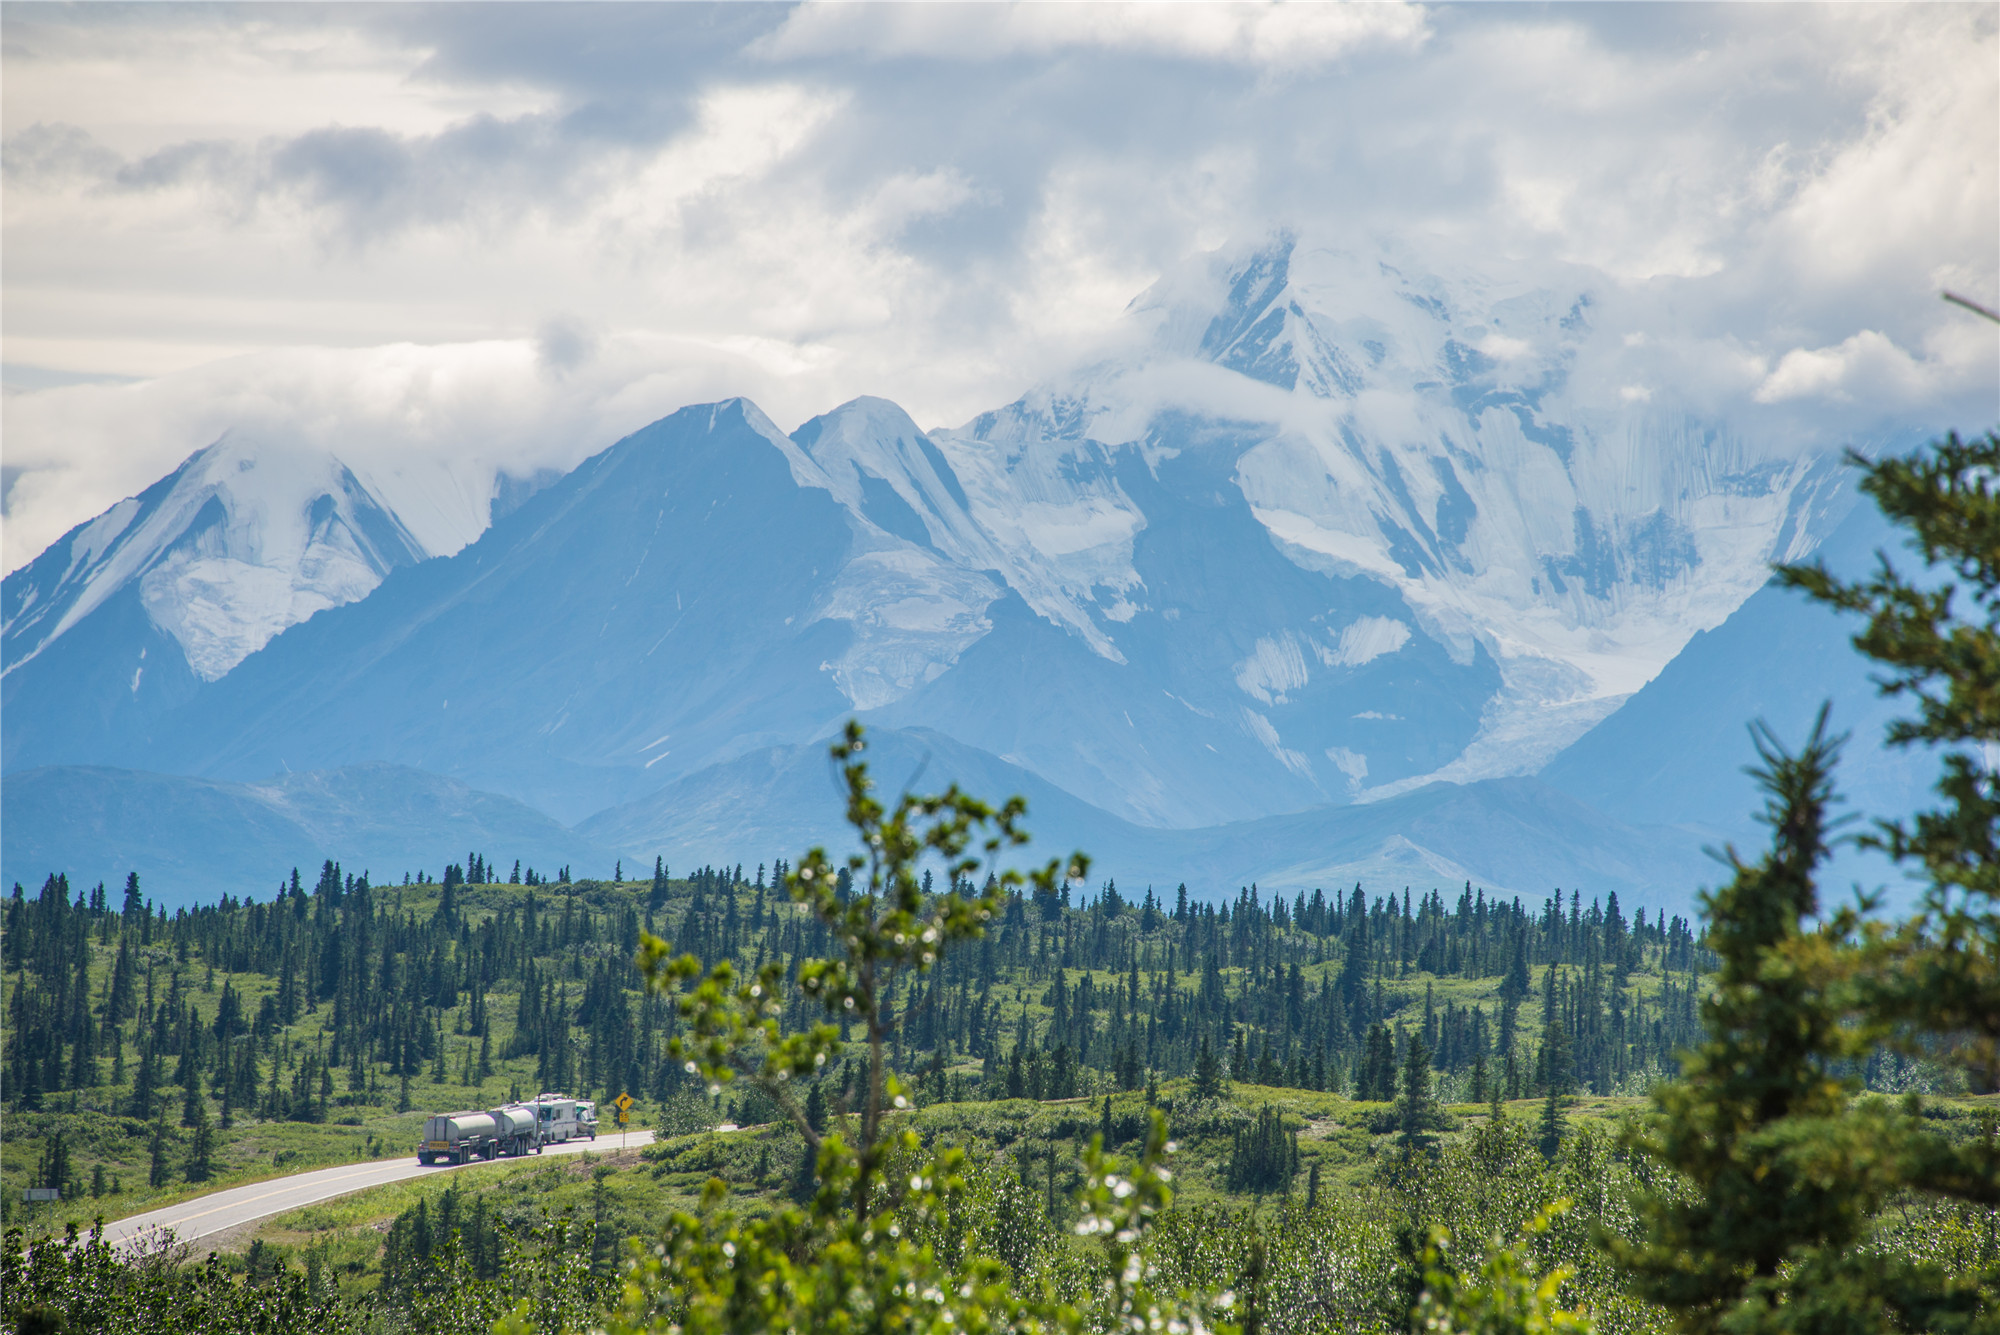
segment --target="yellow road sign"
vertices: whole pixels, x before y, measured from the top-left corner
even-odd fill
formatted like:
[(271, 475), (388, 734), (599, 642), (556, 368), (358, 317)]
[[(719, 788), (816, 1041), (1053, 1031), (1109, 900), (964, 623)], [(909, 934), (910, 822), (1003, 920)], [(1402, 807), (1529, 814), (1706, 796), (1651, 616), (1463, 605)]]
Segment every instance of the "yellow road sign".
[(621, 1108), (617, 1112), (617, 1121), (621, 1126), (627, 1124), (629, 1120), (629, 1113), (627, 1109)]
[(635, 1101), (628, 1093), (622, 1092), (611, 1102), (620, 1110), (621, 1114), (627, 1111)]

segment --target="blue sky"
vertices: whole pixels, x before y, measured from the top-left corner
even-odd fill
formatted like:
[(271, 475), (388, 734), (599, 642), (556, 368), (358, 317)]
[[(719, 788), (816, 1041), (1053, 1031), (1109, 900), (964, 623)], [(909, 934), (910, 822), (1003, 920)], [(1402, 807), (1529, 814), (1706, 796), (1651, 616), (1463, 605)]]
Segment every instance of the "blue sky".
[(1292, 227), (1362, 248), (1388, 240), (1449, 263), (1585, 266), (1634, 297), (1631, 337), (1677, 340), (1686, 391), (1785, 407), (1827, 434), (1915, 414), (1982, 428), (1996, 417), (1995, 338), (1937, 300), (1940, 287), (2000, 299), (2000, 52), (1993, 6), (622, 5), (6, 6), (0, 9), (5, 459), (5, 569), (230, 428), (355, 455), (481, 456), (496, 468), (564, 466), (680, 403), (745, 392), (785, 426), (860, 393), (893, 397), (924, 423), (956, 423), (1088, 360), (1118, 354), (1131, 300), (1202, 253)]

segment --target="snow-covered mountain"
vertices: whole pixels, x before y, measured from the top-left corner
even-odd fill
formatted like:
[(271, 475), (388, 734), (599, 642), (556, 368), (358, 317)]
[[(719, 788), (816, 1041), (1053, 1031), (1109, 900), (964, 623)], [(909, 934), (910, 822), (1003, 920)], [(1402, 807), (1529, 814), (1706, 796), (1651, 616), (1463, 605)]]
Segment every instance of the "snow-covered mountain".
[[(1135, 556), (1164, 516), (1136, 493), (1164, 483), (1177, 500), (1246, 506), (1258, 530), (1299, 569), (1366, 581), (1408, 609), (1384, 614), (1298, 602), (1258, 631), (1200, 707), (1226, 712), (1299, 782), (1299, 801), (1384, 797), (1435, 777), (1465, 779), (1532, 772), (1654, 676), (1695, 633), (1717, 625), (1766, 581), (1769, 561), (1802, 556), (1851, 505), (1832, 459), (1759, 446), (1719, 421), (1703, 420), (1665, 390), (1618, 383), (1613, 352), (1639, 335), (1596, 328), (1595, 274), (1566, 268), (1536, 275), (1439, 274), (1283, 237), (1247, 257), (1221, 258), (1161, 284), (1134, 306), (1156, 335), (1139, 356), (1096, 368), (935, 438), (969, 492), (971, 513), (1002, 549), (1008, 581), (1039, 615), (1070, 630), (1108, 661), (1126, 663), (1148, 616), (1176, 616), (1177, 606)], [(1462, 667), (1491, 661), (1498, 684), (1473, 704), (1479, 726), (1446, 756), (1411, 741), (1389, 711), (1364, 700), (1345, 712), (1316, 698), (1314, 683), (1330, 676), (1351, 701), (1354, 669), (1429, 641)], [(1226, 556), (1212, 548), (1203, 577), (1214, 596), (1245, 588), (1251, 544), (1240, 540)], [(1045, 753), (1031, 761), (1046, 774), (1066, 767)]]
[[(758, 752), (812, 744), (851, 714), (1015, 767), (1134, 828), (1211, 828), (1404, 795), (1440, 778), (1470, 781), (1534, 773), (1764, 584), (1768, 562), (1808, 551), (1851, 504), (1828, 457), (1765, 445), (1628, 374), (1629, 319), (1602, 316), (1615, 294), (1588, 270), (1441, 271), (1388, 252), (1358, 254), (1287, 238), (1191, 266), (1134, 303), (1130, 351), (950, 430), (923, 431), (892, 402), (858, 398), (786, 434), (746, 400), (687, 408), (610, 446), (562, 478), (493, 497), (486, 531), (433, 560), (377, 490), (334, 463), (257, 491), (261, 455), (225, 443), (59, 544), (6, 584), (7, 766), (87, 763), (246, 781), (294, 770), (389, 763), (440, 773), (575, 822)], [(1300, 819), (1254, 828), (1309, 842), (1324, 823)], [(1282, 866), (1319, 866), (1303, 844)]]
[[(369, 594), (389, 571), (429, 555), (385, 504), (340, 461), (328, 454), (276, 459), (247, 442), (227, 437), (189, 457), (172, 475), (67, 534), (5, 586), (3, 673), (18, 672), (115, 596), (133, 586), (149, 620), (176, 643), (188, 668), (203, 681), (215, 681), (280, 631), (325, 608), (354, 601)], [(135, 691), (146, 665), (134, 665)]]
[[(1640, 822), (1667, 819), (1699, 833), (1704, 844), (1754, 850), (1766, 844), (1770, 832), (1758, 821), (1765, 799), (1748, 770), (1756, 759), (1748, 725), (1760, 721), (1788, 748), (1803, 744), (1824, 704), (1833, 732), (1849, 734), (1834, 775), (1837, 811), (1869, 817), (1905, 818), (1936, 803), (1931, 787), (1941, 771), (1937, 752), (1924, 746), (1892, 747), (1884, 744), (1890, 722), (1915, 713), (1908, 700), (1882, 695), (1874, 683), (1878, 666), (1854, 650), (1852, 640), (1865, 623), (1773, 583), (1758, 591), (1717, 628), (1698, 634), (1666, 668), (1609, 718), (1564, 751), (1538, 775), (1543, 782), (1590, 804), (1611, 819)], [(1920, 579), (1921, 561), (1873, 505), (1858, 506), (1814, 555), (1843, 579), (1860, 580), (1872, 573), (1878, 553), (1886, 553), (1908, 574)], [(1887, 861), (1847, 847), (1837, 852), (1822, 884), (1903, 887)]]
[(547, 470), (515, 478), (472, 459), (393, 461), (383, 476), (364, 474), (324, 448), (230, 433), (189, 457), (174, 472), (63, 536), (29, 565), (8, 575), (0, 592), (0, 696), (8, 713), (3, 753), (8, 769), (53, 762), (96, 761), (144, 742), (156, 723), (203, 684), (218, 681), (280, 632), (323, 610), (366, 598), (391, 570), (455, 551), (560, 475)]
[(68, 533), (0, 586), (0, 699), (6, 715), (4, 754), (8, 767), (100, 758), (106, 745), (130, 746), (150, 735), (154, 722), (262, 647), (276, 634), (322, 610), (364, 598), (391, 571), (430, 555), (375, 490), (329, 453), (271, 449), (259, 442), (226, 435), (149, 488)]

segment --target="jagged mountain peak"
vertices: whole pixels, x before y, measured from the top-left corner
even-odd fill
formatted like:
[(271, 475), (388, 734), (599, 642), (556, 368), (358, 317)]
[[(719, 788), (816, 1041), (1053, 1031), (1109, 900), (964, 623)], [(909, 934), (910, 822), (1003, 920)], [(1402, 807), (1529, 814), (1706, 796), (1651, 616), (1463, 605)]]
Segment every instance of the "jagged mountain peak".
[(1438, 265), (1420, 260), (1402, 244), (1389, 242), (1363, 247), (1316, 243), (1282, 231), (1255, 247), (1222, 249), (1164, 277), (1132, 306), (1132, 314), (1155, 328), (1150, 357), (1203, 361), (1280, 390), (1319, 399), (1350, 400), (1372, 391), (1447, 391), (1465, 402), (1492, 391), (1544, 391), (1562, 384), (1589, 329), (1599, 276), (1569, 265)]
[[(1132, 306), (1137, 351), (1052, 382), (939, 438), (988, 526), (1030, 497), (1045, 521), (1010, 544), (1010, 579), (1036, 610), (1122, 662), (1135, 616), (1156, 601), (1132, 555), (1156, 508), (1133, 502), (1129, 460), (1157, 478), (1170, 457), (1180, 504), (1246, 502), (1268, 539), (1301, 569), (1375, 582), (1401, 595), (1411, 625), (1465, 663), (1484, 652), (1504, 679), (1473, 745), (1438, 775), (1463, 779), (1530, 771), (1646, 682), (1695, 632), (1717, 624), (1764, 582), (1768, 561), (1798, 555), (1836, 524), (1849, 503), (1831, 459), (1757, 441), (1674, 400), (1618, 381), (1611, 368), (1624, 333), (1600, 318), (1608, 280), (1579, 266), (1479, 259), (1427, 264), (1406, 244), (1351, 247), (1282, 232), (1255, 246), (1217, 252), (1164, 277)], [(1254, 685), (1318, 633), (1302, 611), (1294, 624), (1272, 628), (1238, 675)], [(1293, 769), (1322, 767), (1274, 711), (1254, 728)], [(1367, 773), (1364, 795), (1384, 792), (1359, 753), (1334, 757), (1347, 777)], [(1244, 707), (1264, 706), (1247, 685)]]
[(215, 681), (285, 628), (321, 610), (364, 598), (390, 570), (422, 560), (429, 554), (376, 493), (336, 456), (322, 451), (274, 450), (265, 442), (232, 433), (190, 456), (173, 474), (66, 535), (34, 562), (8, 577), (4, 632), (8, 673), (18, 670), (132, 584), (152, 623), (176, 641), (196, 677)]
[(791, 437), (825, 472), (833, 494), (845, 505), (886, 532), (917, 545), (937, 548), (958, 562), (979, 568), (991, 547), (967, 513), (968, 499), (957, 477), (934, 443), (897, 404), (873, 396), (857, 398), (803, 424)]

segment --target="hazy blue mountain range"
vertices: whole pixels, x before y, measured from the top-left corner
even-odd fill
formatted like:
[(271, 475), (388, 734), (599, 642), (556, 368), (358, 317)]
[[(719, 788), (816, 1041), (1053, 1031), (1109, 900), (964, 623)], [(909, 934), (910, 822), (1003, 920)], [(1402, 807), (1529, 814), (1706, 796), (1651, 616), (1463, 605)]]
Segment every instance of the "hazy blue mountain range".
[[(681, 409), (525, 496), (496, 496), (491, 525), (452, 555), (429, 556), (392, 508), (334, 458), (309, 459), (281, 477), (228, 441), (61, 542), (5, 582), (6, 876), (38, 876), (24, 855), (81, 857), (89, 832), (31, 793), (58, 783), (77, 805), (106, 769), (262, 786), (272, 774), (384, 765), (437, 775), (548, 814), (532, 836), (675, 861), (770, 859), (837, 814), (818, 776), (824, 739), (855, 714), (985, 792), (1028, 790), (1058, 843), (1091, 846), (1120, 881), (1196, 879), (1413, 878), (1687, 892), (1701, 842), (1725, 831), (1747, 716), (1804, 699), (1782, 654), (1808, 613), (1761, 588), (1770, 562), (1811, 551), (1852, 506), (1837, 467), (1759, 446), (1660, 397), (1635, 402), (1588, 374), (1597, 334), (1589, 273), (1441, 276), (1283, 240), (1179, 274), (1134, 304), (1140, 349), (949, 431), (924, 432), (891, 402), (860, 398), (785, 434), (745, 400)], [(1868, 694), (1831, 617), (1819, 617), (1829, 691)], [(395, 850), (400, 815), (385, 808), (378, 842), (358, 815), (343, 831), (359, 845)], [(317, 847), (282, 861), (357, 857), (359, 848)]]
[[(578, 874), (608, 875), (619, 858), (638, 875), (663, 851), (683, 871), (693, 860), (751, 866), (842, 841), (835, 773), (822, 746), (762, 749), (681, 779), (643, 800), (596, 814), (573, 832), (521, 803), (402, 766), (373, 765), (282, 776), (253, 785), (89, 767), (49, 767), (6, 777), (3, 816), (9, 830), (0, 876), (26, 881), (60, 866), (78, 883), (114, 882), (139, 867), (148, 893), (175, 904), (227, 890), (267, 896), (278, 874), (332, 856), (384, 884), (478, 851), (506, 870), (516, 858), (546, 875), (567, 864)], [(1679, 911), (1711, 868), (1682, 833), (1616, 822), (1532, 778), (1439, 783), (1390, 799), (1187, 831), (1140, 827), (1087, 805), (1029, 772), (932, 732), (884, 730), (871, 734), (869, 758), (885, 795), (957, 782), (971, 792), (1027, 796), (1034, 842), (1016, 861), (1022, 867), (1081, 848), (1095, 859), (1095, 882), (1112, 879), (1134, 894), (1186, 884), (1201, 894), (1248, 884), (1284, 891), (1359, 883), (1378, 888), (1461, 884), (1537, 897), (1560, 885)]]
[[(1090, 807), (1035, 774), (928, 729), (872, 733), (866, 757), (884, 798), (956, 784), (973, 793), (1019, 793), (1028, 798), (1033, 842), (1019, 860), (1024, 868), (1081, 848), (1095, 859), (1097, 882), (1112, 877), (1131, 895), (1185, 883), (1204, 892), (1254, 883), (1287, 891), (1362, 882), (1374, 887), (1474, 883), (1539, 896), (1555, 886), (1587, 883), (1600, 892), (1616, 890), (1626, 902), (1668, 903), (1668, 884), (1692, 884), (1705, 870), (1699, 849), (1675, 831), (1637, 828), (1613, 821), (1532, 778), (1436, 784), (1377, 803), (1334, 806), (1220, 826), (1171, 830), (1139, 826)], [(822, 842), (837, 850), (838, 778), (822, 746), (766, 749), (693, 774), (640, 801), (596, 814), (577, 832), (633, 858), (657, 848), (713, 849), (721, 860), (751, 864)]]
[(78, 888), (102, 881), (116, 888), (129, 870), (140, 871), (143, 890), (163, 903), (182, 904), (228, 892), (267, 898), (292, 867), (299, 867), (309, 880), (323, 857), (335, 858), (350, 873), (368, 871), (378, 885), (421, 871), (440, 876), (447, 861), (462, 863), (473, 849), (498, 859), (500, 851), (549, 877), (565, 864), (608, 877), (614, 855), (523, 804), (421, 771), (386, 764), (283, 776), (249, 784), (87, 767), (49, 767), (8, 776), (0, 793), (0, 821), (5, 821), (4, 878), (36, 882), (53, 870), (65, 870)]

